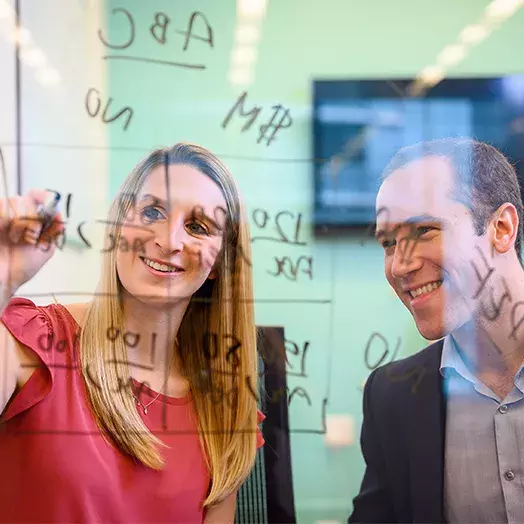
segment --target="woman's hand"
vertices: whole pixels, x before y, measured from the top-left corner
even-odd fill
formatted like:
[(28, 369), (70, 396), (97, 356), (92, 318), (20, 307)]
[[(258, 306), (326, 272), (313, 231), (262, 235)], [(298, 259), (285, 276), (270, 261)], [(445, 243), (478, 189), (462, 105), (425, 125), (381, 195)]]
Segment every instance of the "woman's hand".
[(40, 236), (43, 225), (37, 214), (38, 206), (44, 203), (53, 193), (41, 190), (31, 190), (24, 196), (18, 196), (0, 200), (0, 284), (2, 288), (0, 292), (1, 310), (5, 305), (5, 301), (22, 285), (33, 277), (53, 255), (56, 249), (56, 238), (64, 229), (61, 213), (57, 213), (48, 229)]

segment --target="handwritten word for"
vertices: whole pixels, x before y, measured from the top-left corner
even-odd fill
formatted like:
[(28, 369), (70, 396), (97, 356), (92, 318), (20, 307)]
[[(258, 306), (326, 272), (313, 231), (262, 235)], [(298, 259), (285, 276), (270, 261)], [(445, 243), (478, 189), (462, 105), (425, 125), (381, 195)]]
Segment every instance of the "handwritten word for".
[[(257, 143), (265, 142), (268, 147), (276, 137), (277, 132), (281, 129), (289, 128), (292, 124), (292, 119), (289, 113), (289, 109), (284, 108), (281, 104), (272, 106), (273, 112), (271, 118), (264, 124), (259, 126), (259, 131)], [(248, 117), (248, 119), (241, 129), (241, 132), (245, 132), (252, 126), (262, 110), (262, 106), (256, 106), (248, 112), (244, 111), (244, 104), (247, 96), (247, 92), (243, 92), (227, 114), (221, 125), (222, 128), (226, 128), (236, 111), (238, 110), (241, 117)]]
[(312, 270), (313, 258), (310, 256), (301, 256), (296, 259), (295, 263), (292, 258), (288, 256), (282, 257), (274, 257), (277, 266), (274, 272), (268, 270), (267, 273), (277, 277), (281, 275), (291, 281), (298, 281), (298, 271), (303, 261), (305, 267), (301, 268), (302, 273), (308, 275), (311, 281), (313, 277)]

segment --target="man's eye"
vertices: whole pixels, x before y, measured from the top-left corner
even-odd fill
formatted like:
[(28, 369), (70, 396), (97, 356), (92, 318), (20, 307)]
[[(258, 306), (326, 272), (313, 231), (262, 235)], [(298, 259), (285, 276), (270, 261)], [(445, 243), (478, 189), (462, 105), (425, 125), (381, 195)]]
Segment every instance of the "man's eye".
[(200, 223), (193, 221), (188, 226), (188, 227), (193, 234), (203, 234), (207, 235), (209, 234), (206, 228), (203, 227)]
[(159, 219), (164, 218), (164, 216), (158, 209), (153, 206), (146, 206), (141, 212), (141, 216), (144, 218), (149, 221), (154, 221)]
[(395, 240), (391, 239), (390, 240), (386, 240), (382, 242), (382, 245), (384, 249), (386, 249), (394, 246), (396, 242)]
[(435, 230), (435, 228), (431, 226), (420, 226), (416, 228), (416, 234), (417, 236), (421, 236), (431, 231)]

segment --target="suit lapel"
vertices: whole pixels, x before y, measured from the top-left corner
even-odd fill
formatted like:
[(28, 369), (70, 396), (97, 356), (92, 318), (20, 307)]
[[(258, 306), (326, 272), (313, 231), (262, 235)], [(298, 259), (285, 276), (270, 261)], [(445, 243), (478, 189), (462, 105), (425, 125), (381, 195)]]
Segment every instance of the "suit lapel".
[(409, 454), (410, 484), (413, 513), (413, 521), (418, 523), (443, 522), (444, 461), (445, 425), (445, 404), (441, 376), (439, 371), (443, 342), (439, 341), (428, 349), (428, 355), (424, 365), (419, 368), (420, 377), (413, 381), (409, 394), (407, 417), (408, 438), (410, 443)]

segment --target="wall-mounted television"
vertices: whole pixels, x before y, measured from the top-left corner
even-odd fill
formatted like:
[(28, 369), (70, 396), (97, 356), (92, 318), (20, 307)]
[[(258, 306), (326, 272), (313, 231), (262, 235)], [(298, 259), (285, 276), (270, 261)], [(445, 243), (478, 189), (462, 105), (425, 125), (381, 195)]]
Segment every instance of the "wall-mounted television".
[(316, 234), (321, 235), (366, 228), (375, 221), (375, 202), (381, 172), (398, 148), (421, 141), (438, 138), (467, 136), (490, 143), (506, 154), (517, 169), (522, 190), (524, 186), (524, 74), (494, 78), (461, 78), (445, 79), (419, 97), (403, 96), (412, 79), (392, 80), (358, 80), (314, 81), (313, 161), (315, 189), (314, 222)]

